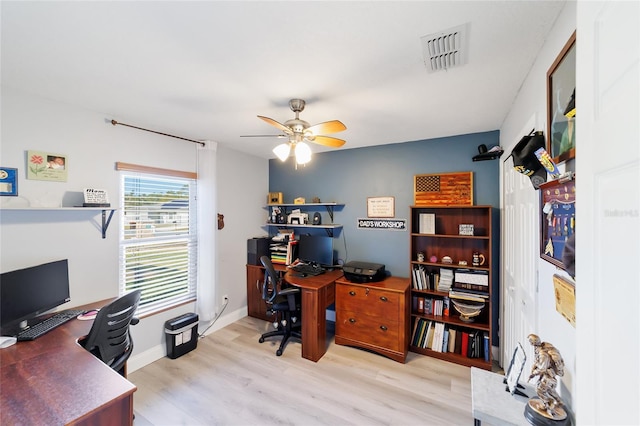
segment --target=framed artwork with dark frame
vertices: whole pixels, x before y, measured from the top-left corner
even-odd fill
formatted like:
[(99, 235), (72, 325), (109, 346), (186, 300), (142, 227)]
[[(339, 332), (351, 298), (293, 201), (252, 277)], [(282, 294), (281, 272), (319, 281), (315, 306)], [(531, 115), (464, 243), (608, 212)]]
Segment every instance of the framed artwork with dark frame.
[(575, 134), (575, 124), (576, 116), (575, 99), (576, 77), (576, 33), (575, 30), (547, 72), (547, 123), (548, 127), (547, 136), (547, 151), (553, 159), (556, 164), (575, 158), (576, 145)]
[(540, 213), (540, 254), (541, 258), (563, 269), (567, 269), (562, 257), (567, 239), (575, 233), (575, 194), (575, 179), (557, 180), (545, 183), (540, 186), (540, 193), (542, 210)]

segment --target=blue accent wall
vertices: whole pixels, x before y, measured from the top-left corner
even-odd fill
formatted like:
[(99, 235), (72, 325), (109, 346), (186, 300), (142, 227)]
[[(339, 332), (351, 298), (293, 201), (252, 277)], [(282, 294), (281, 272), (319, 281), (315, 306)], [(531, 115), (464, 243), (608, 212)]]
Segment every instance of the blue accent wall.
[[(490, 205), (494, 207), (493, 222), (493, 296), (494, 322), (498, 317), (498, 297), (500, 204), (499, 177), (501, 160), (495, 160), (474, 162), (471, 158), (478, 153), (478, 145), (484, 144), (489, 148), (499, 144), (499, 130), (487, 132), (371, 147), (332, 151), (314, 154), (310, 163), (295, 169), (293, 157), (284, 162), (274, 159), (269, 161), (269, 192), (282, 192), (284, 203), (293, 203), (294, 198), (304, 197), (309, 204), (313, 197), (319, 197), (322, 202), (332, 202), (345, 203), (344, 207), (335, 209), (334, 222), (343, 225), (343, 229), (334, 233), (334, 248), (337, 258), (345, 262), (354, 260), (381, 263), (395, 276), (409, 277), (409, 231), (357, 229), (357, 218), (367, 218), (367, 197), (391, 196), (395, 198), (395, 218), (409, 220), (409, 206), (413, 205), (414, 176), (420, 174), (473, 171), (474, 205)], [(305, 228), (298, 231), (306, 233), (325, 233), (325, 231)], [(328, 212), (322, 210), (322, 223), (329, 223)], [(497, 326), (494, 326), (494, 340), (497, 344)]]

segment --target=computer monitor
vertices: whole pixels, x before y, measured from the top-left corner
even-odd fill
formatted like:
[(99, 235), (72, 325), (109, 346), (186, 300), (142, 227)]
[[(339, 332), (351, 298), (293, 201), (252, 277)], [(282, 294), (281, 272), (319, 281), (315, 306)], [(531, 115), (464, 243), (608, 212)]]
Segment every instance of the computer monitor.
[(298, 244), (298, 257), (302, 262), (309, 263), (316, 263), (322, 266), (329, 267), (334, 265), (333, 260), (333, 238), (328, 236), (323, 236), (301, 235)]
[(58, 306), (70, 301), (70, 296), (68, 272), (68, 259), (48, 263), (0, 274), (0, 334), (5, 335), (16, 335), (18, 331), (31, 325), (30, 321), (42, 314)]

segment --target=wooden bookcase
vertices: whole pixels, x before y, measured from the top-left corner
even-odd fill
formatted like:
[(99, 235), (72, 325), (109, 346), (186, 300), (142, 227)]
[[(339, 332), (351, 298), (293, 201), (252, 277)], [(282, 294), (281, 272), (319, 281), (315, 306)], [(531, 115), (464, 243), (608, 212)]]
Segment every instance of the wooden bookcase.
[[(492, 312), (491, 305), (492, 255), (492, 206), (468, 206), (446, 207), (410, 206), (410, 259), (409, 272), (411, 279), (411, 317), (409, 347), (411, 351), (456, 363), (490, 370), (492, 362), (491, 352)], [(459, 312), (454, 308), (448, 291), (438, 291), (435, 281), (443, 268), (461, 272), (480, 273), (488, 275), (486, 290), (488, 294), (483, 311), (470, 322), (461, 321)], [(452, 329), (457, 335), (477, 333), (481, 337), (480, 341), (482, 346), (481, 357), (470, 357), (464, 354), (454, 352), (432, 350), (426, 345), (415, 345), (414, 333), (426, 324), (443, 324), (449, 335)], [(449, 302), (448, 314), (436, 315), (420, 310), (420, 299), (426, 304), (427, 300)], [(431, 289), (418, 289), (413, 269), (423, 269), (431, 282)], [(431, 214), (435, 219), (433, 227), (422, 227), (422, 234), (420, 224), (421, 214)], [(473, 225), (473, 235), (460, 235), (460, 225)], [(484, 264), (473, 266), (473, 253), (478, 253), (484, 255)], [(446, 255), (452, 259), (452, 264), (443, 263), (442, 260)], [(424, 254), (424, 259), (418, 260), (418, 253)]]

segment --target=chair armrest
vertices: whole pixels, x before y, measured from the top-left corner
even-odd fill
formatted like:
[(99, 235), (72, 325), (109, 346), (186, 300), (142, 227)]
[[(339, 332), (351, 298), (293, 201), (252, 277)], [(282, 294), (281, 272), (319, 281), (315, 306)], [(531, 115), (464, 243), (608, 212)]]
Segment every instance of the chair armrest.
[(300, 293), (300, 289), (296, 287), (287, 287), (289, 288), (281, 289), (278, 293), (278, 295), (285, 296), (292, 294), (295, 294)]

